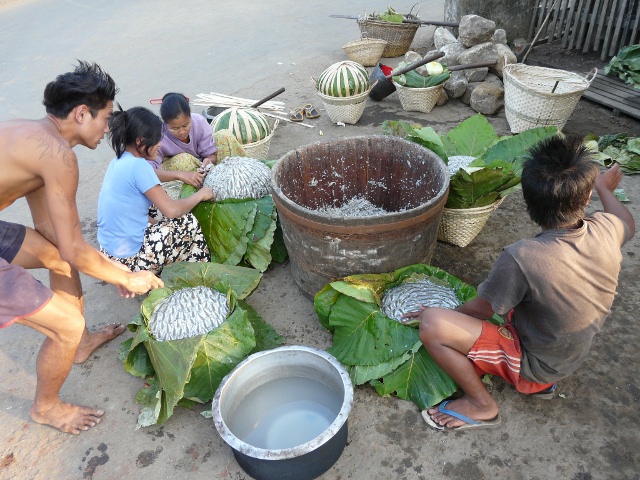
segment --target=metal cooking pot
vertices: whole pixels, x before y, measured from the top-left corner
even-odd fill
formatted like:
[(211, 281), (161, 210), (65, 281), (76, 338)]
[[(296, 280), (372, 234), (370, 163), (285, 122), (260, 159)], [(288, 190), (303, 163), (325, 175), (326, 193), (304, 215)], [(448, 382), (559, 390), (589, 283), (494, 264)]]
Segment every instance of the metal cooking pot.
[[(346, 444), (348, 432), (348, 417), (353, 401), (353, 387), (348, 374), (342, 365), (332, 356), (325, 351), (303, 346), (287, 346), (256, 353), (247, 358), (225, 377), (218, 388), (212, 404), (213, 419), (217, 430), (223, 439), (231, 448), (238, 463), (246, 473), (258, 480), (311, 480), (326, 472), (339, 458)], [(255, 389), (271, 381), (289, 377), (299, 377), (320, 382), (334, 392), (341, 402), (341, 406), (335, 418), (326, 430), (308, 442), (290, 448), (276, 449), (259, 448), (249, 444), (237, 437), (229, 427), (230, 421), (245, 397)]]

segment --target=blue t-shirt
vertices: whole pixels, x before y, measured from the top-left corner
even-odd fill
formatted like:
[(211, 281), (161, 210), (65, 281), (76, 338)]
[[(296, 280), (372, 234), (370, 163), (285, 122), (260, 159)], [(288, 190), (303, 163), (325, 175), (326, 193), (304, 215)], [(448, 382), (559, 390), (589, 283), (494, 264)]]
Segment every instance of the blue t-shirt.
[(152, 166), (143, 158), (138, 158), (128, 152), (124, 152), (121, 157), (112, 160), (105, 175), (98, 202), (98, 242), (110, 255), (120, 258), (125, 258), (136, 254), (142, 246), (144, 238), (144, 233), (148, 223), (148, 210), (152, 202), (145, 196), (145, 192), (155, 186), (161, 184)]

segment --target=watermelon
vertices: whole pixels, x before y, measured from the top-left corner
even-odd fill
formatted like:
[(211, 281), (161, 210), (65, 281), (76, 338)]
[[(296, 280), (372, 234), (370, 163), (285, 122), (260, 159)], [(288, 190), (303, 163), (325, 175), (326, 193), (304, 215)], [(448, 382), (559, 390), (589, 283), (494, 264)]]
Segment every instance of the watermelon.
[(367, 91), (370, 85), (368, 74), (363, 65), (352, 61), (344, 61), (333, 64), (321, 73), (316, 82), (316, 87), (319, 92), (325, 95), (335, 97), (349, 97), (361, 94)]
[(233, 107), (225, 110), (215, 117), (211, 124), (213, 133), (225, 129), (229, 129), (243, 145), (257, 142), (265, 138), (270, 135), (272, 131), (271, 126), (266, 116), (255, 108)]

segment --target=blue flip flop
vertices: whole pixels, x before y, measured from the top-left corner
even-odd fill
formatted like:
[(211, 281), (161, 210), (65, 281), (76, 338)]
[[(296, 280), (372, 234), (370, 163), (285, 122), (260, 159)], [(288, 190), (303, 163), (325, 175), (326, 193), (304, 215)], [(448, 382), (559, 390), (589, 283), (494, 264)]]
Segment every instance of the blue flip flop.
[(529, 395), (529, 397), (539, 399), (546, 400), (550, 400), (554, 398), (557, 385), (558, 384), (554, 383), (548, 388), (540, 392), (534, 393)]
[(494, 428), (500, 424), (501, 420), (499, 414), (491, 420), (480, 421), (471, 419), (455, 411), (444, 408), (450, 401), (446, 400), (439, 404), (438, 411), (446, 414), (465, 422), (465, 424), (460, 426), (451, 428), (437, 424), (428, 413), (428, 410), (423, 410), (422, 413), (423, 418), (428, 425), (432, 428), (439, 431), (454, 431), (470, 429)]

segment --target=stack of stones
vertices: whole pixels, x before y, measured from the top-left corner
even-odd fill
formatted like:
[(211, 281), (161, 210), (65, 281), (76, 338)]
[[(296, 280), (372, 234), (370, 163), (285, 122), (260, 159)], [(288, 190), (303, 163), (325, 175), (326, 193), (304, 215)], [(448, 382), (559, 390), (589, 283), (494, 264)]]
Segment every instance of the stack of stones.
[(436, 50), (426, 53), (430, 55), (439, 51), (446, 53), (437, 61), (450, 66), (482, 62), (496, 62), (494, 66), (451, 72), (451, 77), (444, 85), (444, 91), (437, 105), (443, 105), (451, 98), (458, 98), (477, 112), (489, 115), (497, 113), (504, 105), (504, 87), (502, 82), (504, 65), (508, 63), (517, 63), (517, 58), (507, 44), (506, 32), (502, 29), (496, 29), (495, 22), (476, 15), (467, 15), (462, 17), (459, 23), (457, 39), (447, 28), (439, 27), (434, 34), (434, 43)]

